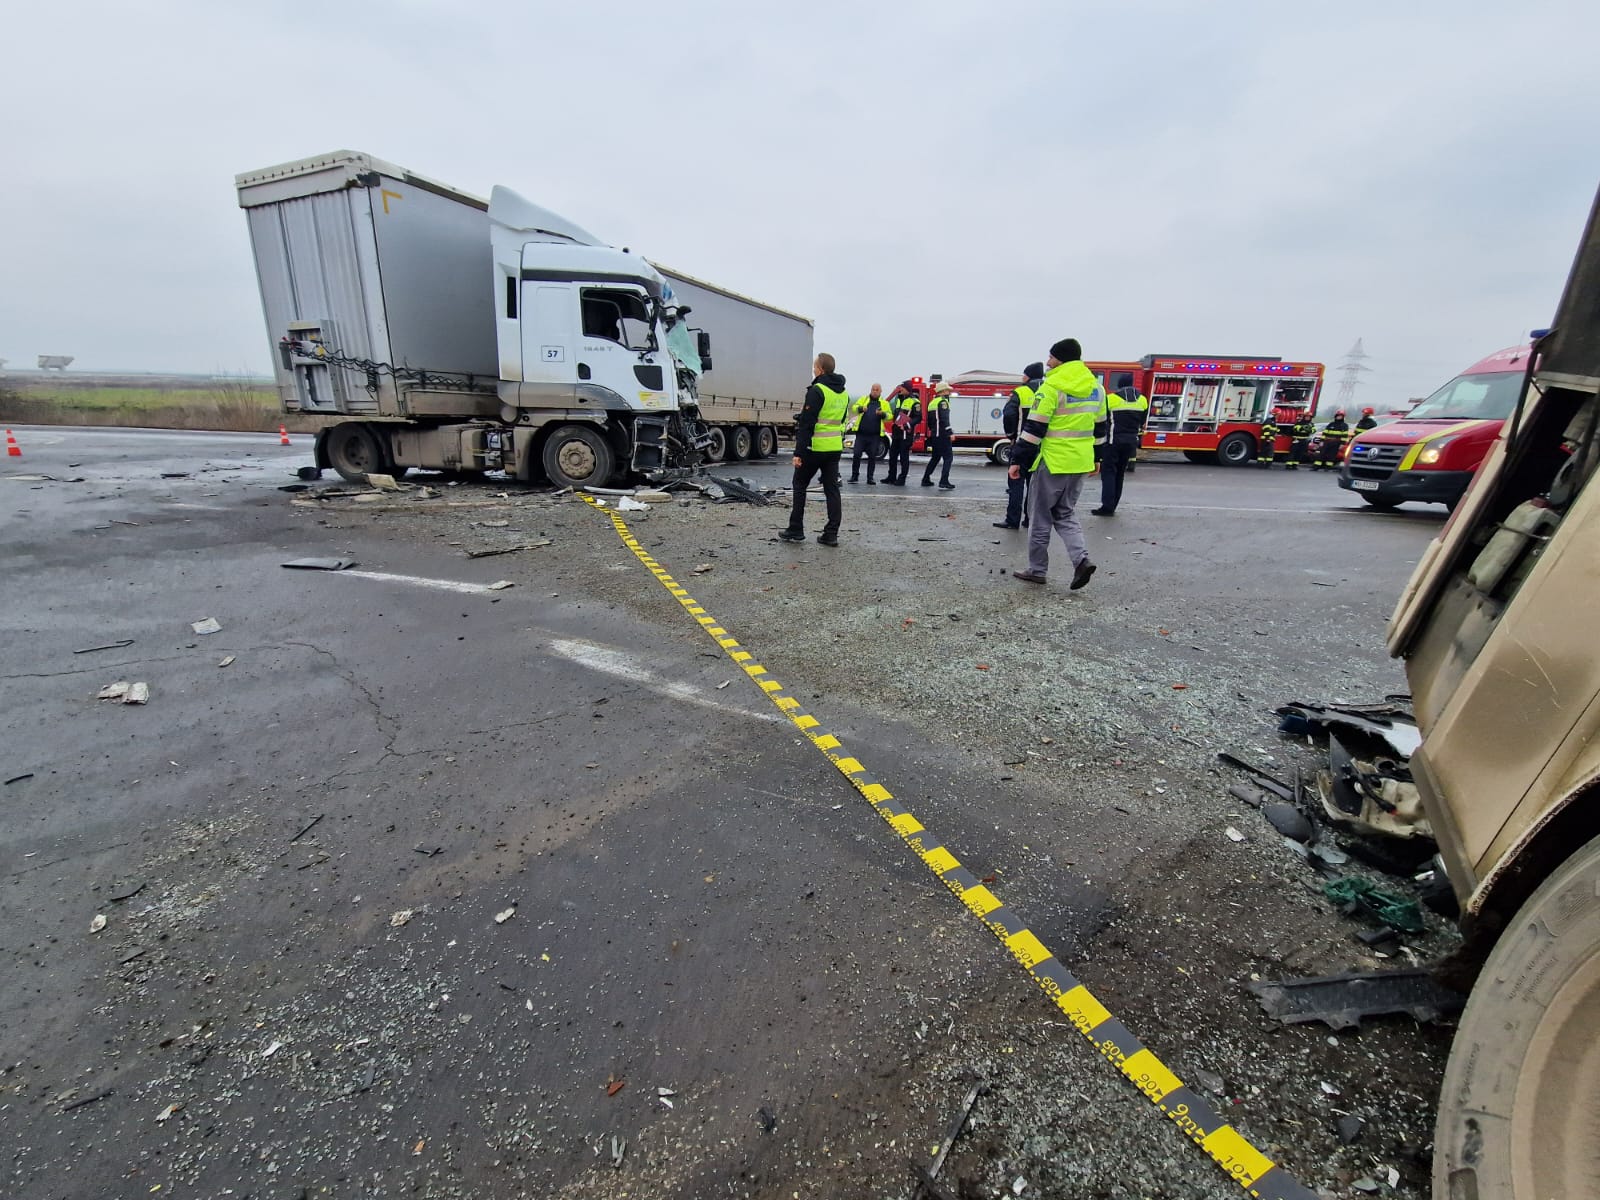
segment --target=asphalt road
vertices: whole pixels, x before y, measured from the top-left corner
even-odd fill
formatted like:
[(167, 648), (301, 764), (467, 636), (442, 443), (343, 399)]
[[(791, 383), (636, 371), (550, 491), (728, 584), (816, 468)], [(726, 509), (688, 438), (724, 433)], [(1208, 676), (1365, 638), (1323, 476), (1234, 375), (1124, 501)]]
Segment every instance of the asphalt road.
[[(546, 558), (466, 558), (447, 531), (420, 536), (406, 512), (327, 517), (278, 490), (309, 457), (309, 438), (284, 449), (274, 436), (19, 428), (24, 457), (0, 467), (0, 747), (0, 828), (0, 1137), (0, 1192), (17, 1197), (172, 1195), (753, 1195), (904, 1194), (910, 1146), (937, 1140), (948, 1111), (929, 1118), (910, 1101), (941, 1024), (1025, 1010), (1037, 1002), (975, 925), (683, 614), (635, 598), (656, 587), (601, 523), (547, 498), (509, 497), (511, 520), (532, 533), (562, 525)], [(1372, 579), (1348, 618), (1372, 624), (1443, 517), (1442, 510), (1374, 514), (1323, 477), (1151, 463), (1140, 470), (1117, 522), (1182, 521), (1190, 560), (1224, 563), (1241, 550), (1334, 577)], [(994, 795), (993, 769), (938, 733), (937, 714), (894, 710), (828, 687), (832, 724), (877, 751), (872, 769), (889, 778), (936, 780), (974, 860), (1027, 863), (1018, 888), (1060, 954), (1091, 942), (1119, 904), (1148, 838), (1112, 836), (1069, 872), (1028, 846), (1034, 798)], [(1158, 1195), (1233, 1194), (1217, 1170), (1092, 1062), (1084, 1066), (1130, 1161), (1160, 1163)], [(961, 459), (955, 493), (910, 489), (850, 487), (848, 524), (870, 542), (877, 508), (958, 507), (979, 531), (1004, 502), (1001, 471)], [(94, 699), (116, 680), (149, 683), (143, 707)], [(304, 555), (358, 559), (350, 573), (285, 571)], [(788, 475), (781, 460), (724, 469), (772, 487)], [(462, 488), (461, 523), (493, 493)], [(759, 649), (759, 606), (736, 632)], [(955, 798), (986, 797), (989, 821)]]

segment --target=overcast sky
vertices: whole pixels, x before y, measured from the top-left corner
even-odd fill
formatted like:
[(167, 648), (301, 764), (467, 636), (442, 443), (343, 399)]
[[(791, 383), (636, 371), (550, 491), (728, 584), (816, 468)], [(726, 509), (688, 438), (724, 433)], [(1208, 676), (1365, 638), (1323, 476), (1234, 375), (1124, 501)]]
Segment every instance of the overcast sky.
[(269, 349), (234, 174), (342, 147), (363, 150), (483, 196), (501, 182), (612, 241), (686, 272), (815, 318), (817, 348), (832, 351), (852, 384), (981, 367), (1017, 369), (1062, 336), (1078, 336), (1091, 359), (1152, 353), (1265, 354), (1337, 364), (1358, 336), (1373, 359), (1360, 398), (1378, 404), (1424, 393), (1465, 365), (1549, 321), (1600, 175), (1600, 6), (1586, 0), (1519, 3), (993, 3), (603, 4), (419, 0), (286, 6), (232, 3), (60, 3), (9, 7), (0, 94), (0, 356), (31, 368), (37, 353), (76, 354), (75, 368), (267, 372)]

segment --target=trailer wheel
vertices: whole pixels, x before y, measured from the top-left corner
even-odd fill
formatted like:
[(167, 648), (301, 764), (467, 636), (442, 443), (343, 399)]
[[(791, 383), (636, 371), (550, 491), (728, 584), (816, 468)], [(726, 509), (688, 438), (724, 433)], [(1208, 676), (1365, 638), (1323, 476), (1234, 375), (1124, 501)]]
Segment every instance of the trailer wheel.
[(995, 442), (989, 449), (987, 453), (988, 460), (996, 466), (1008, 466), (1012, 442), (1008, 439), (1002, 439)]
[(741, 461), (751, 457), (754, 446), (754, 436), (749, 426), (740, 425), (733, 428), (730, 435), (727, 439), (728, 447), (728, 461)]
[(1256, 457), (1257, 448), (1255, 439), (1248, 434), (1236, 431), (1230, 434), (1219, 443), (1216, 453), (1217, 460), (1224, 466), (1236, 467), (1246, 465)]
[(573, 424), (556, 427), (545, 441), (542, 452), (542, 462), (548, 478), (559, 487), (581, 488), (588, 486), (605, 486), (615, 469), (616, 457), (603, 435), (591, 427)]
[(1600, 1074), (1600, 1040), (1595, 1037), (1600, 1011), (1600, 838), (1585, 844), (1532, 894), (1492, 949), (1461, 1017), (1443, 1080), (1435, 1136), (1433, 1195), (1440, 1197), (1474, 1197), (1478, 1200), (1536, 1200), (1543, 1197), (1600, 1195), (1600, 1129), (1593, 1117), (1594, 1081)]
[(755, 457), (762, 459), (769, 458), (776, 454), (779, 440), (777, 431), (774, 427), (765, 425), (757, 428), (755, 438)]
[(707, 430), (710, 440), (708, 445), (703, 452), (708, 463), (720, 462), (724, 460), (728, 448), (726, 431), (720, 426), (712, 426)]
[(347, 422), (338, 425), (328, 432), (325, 444), (329, 463), (340, 476), (353, 483), (364, 483), (369, 472), (385, 473), (389, 464), (377, 436), (363, 423)]

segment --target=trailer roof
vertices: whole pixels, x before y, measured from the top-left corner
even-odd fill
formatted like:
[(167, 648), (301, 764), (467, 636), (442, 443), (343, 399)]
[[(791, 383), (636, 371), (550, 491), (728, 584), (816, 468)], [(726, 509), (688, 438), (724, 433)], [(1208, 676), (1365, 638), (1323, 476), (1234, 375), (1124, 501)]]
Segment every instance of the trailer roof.
[(654, 260), (646, 260), (670, 279), (677, 279), (741, 302), (765, 309), (778, 315), (802, 322), (814, 329), (814, 321), (810, 318), (782, 309), (776, 306), (750, 297), (666, 266)]
[(394, 178), (487, 212), (488, 201), (363, 152), (341, 149), (327, 153), (236, 175), (235, 181), (241, 207), (251, 207), (294, 197), (341, 190), (361, 184), (361, 177), (376, 174)]

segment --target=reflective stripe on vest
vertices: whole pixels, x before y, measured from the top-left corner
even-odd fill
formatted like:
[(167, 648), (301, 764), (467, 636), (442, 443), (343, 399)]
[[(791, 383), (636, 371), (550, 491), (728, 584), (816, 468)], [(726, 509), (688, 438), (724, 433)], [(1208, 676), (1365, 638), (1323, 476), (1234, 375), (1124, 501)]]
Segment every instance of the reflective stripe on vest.
[(1087, 474), (1094, 470), (1094, 426), (1108, 414), (1104, 389), (1097, 384), (1088, 397), (1069, 395), (1052, 386), (1041, 389), (1034, 410), (1034, 420), (1043, 415), (1041, 410), (1052, 407), (1038, 460), (1051, 474)]
[(846, 415), (849, 405), (848, 397), (844, 392), (834, 391), (819, 383), (815, 385), (824, 399), (810, 441), (810, 450), (822, 452), (842, 451)]

